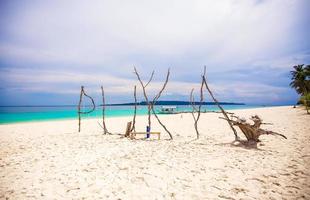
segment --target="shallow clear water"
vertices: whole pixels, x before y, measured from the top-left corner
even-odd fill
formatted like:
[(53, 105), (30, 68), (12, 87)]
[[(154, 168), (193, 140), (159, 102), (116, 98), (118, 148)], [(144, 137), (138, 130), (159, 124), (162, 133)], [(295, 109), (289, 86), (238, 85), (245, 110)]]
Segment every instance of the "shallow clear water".
[[(77, 107), (69, 106), (62, 106), (60, 107), (0, 107), (0, 124), (9, 123), (23, 122), (34, 121), (55, 120), (64, 119), (73, 119), (78, 117), (77, 111)], [(129, 116), (134, 114), (133, 106), (106, 106), (106, 117)], [(241, 109), (261, 107), (262, 106), (237, 105), (222, 105), (226, 109)], [(93, 118), (102, 116), (102, 108), (98, 107), (95, 111), (89, 114), (82, 115), (82, 117), (89, 117)], [(138, 106), (137, 115), (143, 115), (147, 114), (147, 106)], [(217, 106), (211, 105), (205, 105), (207, 106), (202, 106), (202, 110), (214, 111), (219, 110)], [(191, 111), (191, 106), (177, 106), (177, 111)], [(156, 106), (154, 110), (159, 110), (161, 106)], [(87, 107), (83, 110), (87, 112)]]

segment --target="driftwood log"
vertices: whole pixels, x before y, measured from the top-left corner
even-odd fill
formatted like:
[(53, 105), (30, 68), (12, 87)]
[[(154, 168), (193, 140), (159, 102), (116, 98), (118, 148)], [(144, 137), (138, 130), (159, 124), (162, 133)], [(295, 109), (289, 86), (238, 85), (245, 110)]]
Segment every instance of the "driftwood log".
[[(271, 131), (265, 130), (259, 127), (263, 124), (271, 124), (269, 123), (263, 123), (261, 118), (259, 116), (255, 115), (250, 118), (253, 122), (253, 124), (248, 123), (245, 119), (242, 119), (236, 116), (234, 116), (232, 117), (236, 119), (234, 120), (232, 119), (228, 119), (230, 123), (235, 126), (238, 126), (245, 136), (249, 142), (258, 142), (260, 141), (259, 138), (261, 135), (275, 135), (280, 136), (286, 139), (288, 138), (285, 135), (281, 134)], [(221, 119), (228, 120), (225, 118), (219, 117)]]

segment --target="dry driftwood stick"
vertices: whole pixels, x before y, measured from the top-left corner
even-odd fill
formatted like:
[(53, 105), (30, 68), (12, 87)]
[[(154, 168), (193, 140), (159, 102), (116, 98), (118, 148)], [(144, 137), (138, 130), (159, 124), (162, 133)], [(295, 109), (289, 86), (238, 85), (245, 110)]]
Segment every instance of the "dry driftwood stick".
[(79, 118), (78, 127), (78, 132), (80, 132), (81, 124), (81, 111), (80, 113), (82, 100), (83, 91), (82, 93), (83, 89), (83, 86), (81, 86), (80, 97), (78, 107), (78, 120)]
[(147, 83), (146, 83), (144, 87), (146, 88), (150, 83), (152, 80), (154, 76), (154, 70), (153, 70), (151, 75)]
[[(93, 98), (86, 94), (84, 90), (84, 86), (81, 86), (80, 98), (78, 108), (79, 124), (78, 132), (79, 131), (80, 133), (81, 127), (81, 114), (88, 114), (94, 111), (96, 107), (96, 106), (94, 102)], [(81, 107), (83, 96), (83, 95), (91, 100), (92, 105), (92, 109), (88, 111), (81, 111)]]
[[(192, 107), (192, 109), (191, 114), (194, 120), (194, 123), (196, 123), (196, 119), (197, 121), (195, 114), (193, 113), (198, 112), (195, 105), (194, 97), (193, 96), (194, 89), (193, 87), (190, 93), (190, 97), (189, 101), (190, 99), (190, 103)], [(194, 126), (196, 131), (197, 139), (199, 138), (199, 134), (198, 129), (197, 131), (195, 124)]]
[(168, 69), (168, 70), (165, 81), (163, 86), (159, 92), (154, 98), (151, 104), (151, 106), (152, 112), (159, 123), (169, 135), (171, 140), (173, 139), (173, 137), (171, 133), (167, 128), (160, 120), (154, 109), (154, 105), (155, 105), (157, 100), (159, 99), (162, 94), (162, 93), (166, 87), (169, 80), (170, 73), (170, 69)]
[(135, 125), (136, 117), (137, 107), (137, 103), (136, 88), (136, 84), (134, 87), (134, 98), (135, 102), (134, 107), (134, 113), (132, 125), (131, 131), (135, 131)]
[(173, 139), (173, 137), (171, 133), (166, 127), (160, 120), (158, 116), (155, 112), (153, 107), (152, 106), (152, 110), (155, 117), (159, 123), (169, 135), (171, 140)]
[(202, 77), (200, 91), (200, 99), (199, 112), (201, 112), (201, 108), (204, 100), (204, 95), (203, 91), (204, 81), (203, 77), (207, 76), (206, 75), (206, 67), (204, 67), (204, 71)]
[(194, 125), (196, 133), (196, 136), (198, 140), (199, 138), (199, 134), (197, 122), (199, 120), (197, 116), (197, 119), (194, 113), (196, 113), (194, 112), (200, 113), (199, 110), (197, 110), (196, 106), (195, 106), (193, 94), (194, 90), (194, 87), (191, 91), (190, 96), (190, 101), (192, 108), (192, 109), (191, 113), (194, 120)]
[(137, 77), (139, 82), (140, 82), (143, 92), (144, 97), (147, 105), (148, 107), (148, 125), (151, 130), (151, 105), (148, 98), (146, 91), (146, 88), (152, 80), (154, 75), (154, 70), (152, 73), (150, 78), (146, 84), (144, 86), (144, 84), (136, 68), (134, 66), (134, 73), (135, 73)]
[(214, 96), (207, 83), (206, 79), (206, 75), (205, 75), (201, 78), (203, 78), (203, 81), (206, 87), (206, 88), (208, 91), (213, 100), (219, 108), (224, 116), (227, 120), (227, 121), (235, 136), (235, 140), (236, 140), (240, 139), (238, 137), (237, 132), (234, 128), (227, 114), (220, 104), (219, 103)]
[(103, 86), (101, 86), (102, 98), (102, 127), (105, 135), (106, 134), (112, 134), (108, 131), (105, 121), (105, 105), (106, 107), (105, 100), (105, 95), (104, 91)]
[[(203, 91), (203, 87), (204, 83), (203, 78), (202, 78), (200, 90), (200, 100), (198, 108), (198, 111), (195, 106), (194, 101), (193, 93), (194, 89), (192, 89), (190, 96), (190, 101), (192, 105), (193, 109), (192, 114), (194, 121), (194, 125), (196, 133), (196, 135), (198, 140), (200, 135), (199, 133), (198, 126), (198, 122), (200, 118), (201, 113), (201, 109), (203, 101), (203, 95), (204, 97)], [(198, 112), (197, 113), (197, 117), (195, 117), (194, 111)], [(203, 75), (204, 77), (206, 72), (204, 68), (204, 73)]]
[(162, 93), (166, 87), (168, 83), (170, 75), (170, 68), (169, 68), (167, 73), (165, 81), (163, 86), (157, 95), (154, 97), (153, 102), (154, 103), (159, 99)]
[(90, 99), (92, 104), (92, 108), (88, 111), (81, 111), (78, 113), (84, 114), (88, 114), (94, 111), (96, 107), (95, 104), (95, 103), (92, 97), (86, 94), (83, 86), (82, 90), (82, 94), (86, 97)]

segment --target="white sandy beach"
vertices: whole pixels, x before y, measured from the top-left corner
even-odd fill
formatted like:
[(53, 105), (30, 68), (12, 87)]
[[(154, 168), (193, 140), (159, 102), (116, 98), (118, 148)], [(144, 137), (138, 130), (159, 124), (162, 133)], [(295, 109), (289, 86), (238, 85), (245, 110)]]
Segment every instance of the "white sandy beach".
[[(165, 115), (160, 117), (174, 136), (174, 141), (165, 140), (169, 138), (154, 118), (152, 131), (162, 131), (162, 140), (131, 140), (115, 135), (102, 135), (102, 131), (97, 123), (97, 119), (82, 120), (82, 132), (77, 132), (78, 124), (77, 120), (37, 122), (0, 125), (0, 199), (310, 199), (310, 116), (301, 108), (294, 109), (288, 106), (280, 107), (234, 110), (237, 115), (245, 117), (256, 114), (262, 117), (264, 121), (274, 123), (263, 127), (287, 135), (287, 140), (274, 136), (262, 136), (257, 148), (250, 148), (240, 145), (233, 145), (234, 136), (226, 121), (217, 118), (222, 114), (210, 113), (203, 114), (199, 123), (201, 135), (200, 140), (192, 141), (196, 137), (193, 125), (193, 120), (191, 114)], [(124, 133), (127, 121), (131, 121), (131, 117), (107, 118), (107, 125), (109, 130), (114, 133)], [(136, 126), (139, 131), (144, 131), (146, 123), (146, 116), (138, 116)]]

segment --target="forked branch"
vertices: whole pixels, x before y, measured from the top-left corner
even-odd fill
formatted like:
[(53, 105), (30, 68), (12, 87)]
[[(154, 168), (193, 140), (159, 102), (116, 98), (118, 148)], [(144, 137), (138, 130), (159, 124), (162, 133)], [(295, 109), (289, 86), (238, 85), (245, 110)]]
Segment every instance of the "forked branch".
[(168, 70), (164, 84), (158, 93), (153, 99), (154, 100), (149, 100), (148, 95), (147, 97), (146, 87), (150, 84), (152, 80), (154, 75), (154, 70), (151, 75), (151, 76), (146, 84), (144, 84), (136, 68), (134, 66), (134, 73), (135, 73), (140, 84), (142, 88), (144, 97), (147, 105), (148, 107), (148, 125), (150, 130), (151, 128), (151, 112), (152, 112), (159, 123), (169, 135), (171, 140), (172, 139), (173, 139), (172, 135), (168, 129), (166, 127), (160, 120), (158, 116), (155, 111), (154, 106), (155, 105), (157, 100), (159, 99), (163, 92), (166, 87), (169, 80), (170, 73), (170, 69), (168, 69)]
[(151, 106), (146, 92), (146, 88), (153, 78), (154, 72), (155, 71), (153, 71), (151, 76), (149, 80), (145, 86), (136, 68), (134, 66), (134, 73), (136, 74), (137, 78), (141, 85), (143, 92), (144, 97), (147, 105), (148, 107), (148, 125), (150, 129), (151, 127)]

